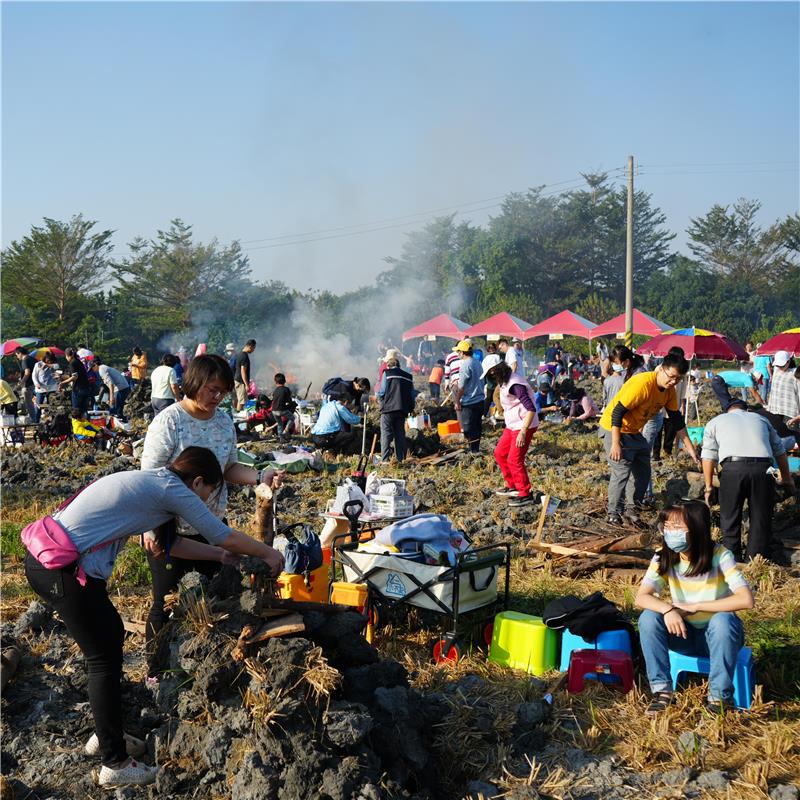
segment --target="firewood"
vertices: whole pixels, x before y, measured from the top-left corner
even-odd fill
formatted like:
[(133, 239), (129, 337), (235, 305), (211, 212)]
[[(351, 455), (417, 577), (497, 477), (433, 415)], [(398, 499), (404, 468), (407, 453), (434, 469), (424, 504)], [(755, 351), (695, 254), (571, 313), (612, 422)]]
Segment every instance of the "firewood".
[(305, 628), (304, 622), (301, 614), (293, 613), (281, 617), (277, 617), (264, 624), (257, 632), (246, 639), (246, 644), (249, 645), (263, 641), (271, 638), (303, 632)]
[(256, 490), (256, 509), (252, 525), (254, 538), (259, 540), (272, 547), (274, 536), (274, 527), (273, 490), (265, 484), (259, 484)]
[(125, 631), (141, 635), (145, 635), (146, 631), (146, 622), (130, 620), (123, 618), (123, 626)]

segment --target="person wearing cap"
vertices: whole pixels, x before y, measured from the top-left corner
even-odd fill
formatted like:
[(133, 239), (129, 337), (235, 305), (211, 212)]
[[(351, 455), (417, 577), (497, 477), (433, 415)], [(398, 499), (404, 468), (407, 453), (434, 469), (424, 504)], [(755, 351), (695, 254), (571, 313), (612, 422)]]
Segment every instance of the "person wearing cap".
[(393, 444), (397, 461), (401, 463), (406, 457), (405, 417), (414, 410), (416, 392), (414, 388), (412, 375), (401, 368), (399, 364), (402, 354), (396, 350), (389, 350), (385, 359), (386, 367), (382, 375), (380, 385), (376, 395), (381, 403), (381, 457), (383, 462), (388, 462)]
[(741, 525), (744, 504), (747, 500), (750, 521), (746, 556), (751, 559), (757, 555), (768, 556), (772, 532), (772, 518), (775, 501), (775, 480), (767, 471), (775, 460), (779, 468), (783, 484), (788, 493), (793, 495), (795, 490), (784, 446), (775, 430), (763, 416), (748, 413), (745, 401), (735, 397), (730, 402), (726, 411), (710, 420), (705, 427), (702, 448), (702, 457), (706, 503), (711, 499), (714, 467), (718, 463), (721, 467), (719, 482), (720, 527), (724, 546), (733, 553), (737, 561), (742, 562)]
[(796, 365), (791, 353), (787, 351), (778, 351), (774, 357), (773, 364), (772, 381), (767, 408), (773, 414), (779, 417), (790, 426), (795, 425), (800, 421), (800, 382), (795, 372)]
[(460, 353), (462, 358), (459, 370), (458, 385), (454, 392), (455, 411), (460, 415), (460, 422), (462, 430), (472, 452), (479, 453), (484, 403), (485, 384), (482, 374), (482, 364), (473, 358), (473, 350), (471, 342), (465, 339), (456, 345), (456, 350)]
[(497, 361), (484, 365), (483, 377), (491, 376), (496, 382), (500, 390), (500, 400), (504, 413), (505, 429), (494, 451), (495, 459), (505, 481), (505, 487), (496, 491), (497, 495), (511, 498), (509, 504), (513, 507), (521, 507), (532, 503), (531, 484), (524, 461), (533, 436), (538, 427), (539, 421), (535, 403), (535, 392), (526, 379), (513, 372), (509, 364), (495, 356)]
[(549, 372), (544, 372), (539, 375), (537, 386), (534, 396), (534, 403), (538, 415), (542, 415), (559, 411), (559, 407), (556, 401), (556, 397), (553, 391)]
[(458, 348), (463, 343), (469, 343), (471, 347), (471, 341), (467, 336), (452, 349), (445, 359), (444, 376), (446, 387), (449, 391), (455, 393), (458, 383), (462, 357), (461, 352)]
[(510, 345), (508, 340), (504, 338), (499, 339), (498, 348), (501, 355), (503, 355), (505, 361), (511, 368), (513, 372), (524, 377), (524, 355), (522, 349), (522, 342), (519, 338), (514, 337)]
[(235, 373), (236, 365), (236, 345), (232, 342), (228, 342), (225, 347), (225, 353), (224, 357), (227, 359), (232, 372)]

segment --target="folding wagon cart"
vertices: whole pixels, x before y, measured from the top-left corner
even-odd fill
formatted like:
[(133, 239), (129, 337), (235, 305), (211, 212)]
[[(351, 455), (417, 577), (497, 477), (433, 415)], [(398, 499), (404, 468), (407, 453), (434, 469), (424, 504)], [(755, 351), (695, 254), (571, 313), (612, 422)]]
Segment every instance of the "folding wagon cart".
[[(508, 607), (511, 543), (488, 545), (468, 550), (457, 555), (455, 565), (431, 565), (412, 560), (407, 554), (397, 553), (383, 554), (359, 551), (359, 545), (374, 538), (375, 531), (362, 533), (359, 541), (353, 541), (348, 533), (338, 536), (333, 541), (332, 565), (332, 580), (336, 582), (338, 568), (346, 583), (367, 584), (372, 618), (401, 606), (412, 606), (443, 615), (448, 630), (432, 644), (432, 655), (435, 662), (459, 660), (468, 640), (476, 638), (470, 633), (479, 627), (482, 643), (488, 645), (491, 641), (493, 620), (497, 612)], [(502, 567), (505, 578), (502, 593), (498, 598), (498, 577)]]

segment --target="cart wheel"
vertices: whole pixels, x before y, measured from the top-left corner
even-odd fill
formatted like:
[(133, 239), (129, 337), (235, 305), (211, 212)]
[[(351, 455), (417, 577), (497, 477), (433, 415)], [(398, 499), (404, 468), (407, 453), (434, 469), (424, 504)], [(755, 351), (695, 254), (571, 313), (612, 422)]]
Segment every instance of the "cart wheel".
[(440, 638), (434, 644), (432, 648), (432, 654), (434, 663), (457, 662), (463, 655), (460, 644), (456, 641), (452, 642), (446, 652), (445, 650), (448, 641), (444, 638)]
[(493, 634), (493, 629), (494, 625), (493, 621), (485, 624), (483, 628), (483, 640), (487, 646), (491, 646)]

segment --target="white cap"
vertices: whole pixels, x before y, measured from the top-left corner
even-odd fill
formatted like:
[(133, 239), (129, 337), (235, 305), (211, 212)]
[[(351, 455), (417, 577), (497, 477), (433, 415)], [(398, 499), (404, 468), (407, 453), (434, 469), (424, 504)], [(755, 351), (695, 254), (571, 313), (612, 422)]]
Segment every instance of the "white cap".
[(502, 362), (503, 360), (500, 355), (494, 354), (489, 354), (482, 360), (482, 371), (481, 378), (485, 378), (490, 370)]
[(230, 342), (226, 344), (225, 349), (226, 352), (231, 352), (235, 351), (235, 344), (232, 342)]
[(775, 353), (773, 362), (775, 366), (782, 367), (788, 363), (792, 356), (790, 352), (782, 350)]

